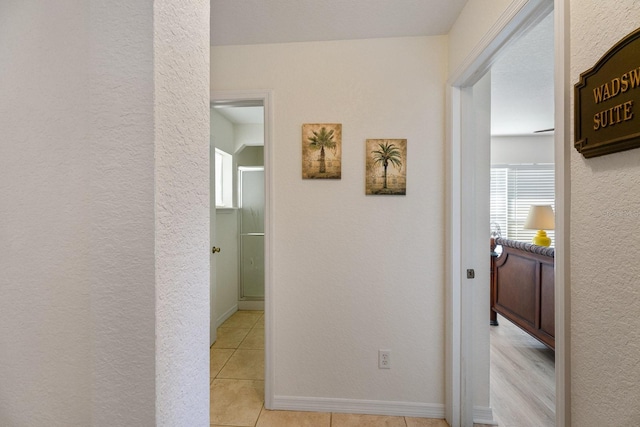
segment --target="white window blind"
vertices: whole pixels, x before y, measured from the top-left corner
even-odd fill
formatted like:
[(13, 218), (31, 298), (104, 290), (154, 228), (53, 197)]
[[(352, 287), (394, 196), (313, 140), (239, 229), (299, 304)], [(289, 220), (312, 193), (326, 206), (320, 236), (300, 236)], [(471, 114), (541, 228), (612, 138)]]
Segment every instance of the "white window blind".
[[(491, 168), (491, 186), (490, 217), (492, 230), (500, 229), (502, 237), (522, 241), (530, 242), (538, 230), (527, 230), (523, 228), (531, 204), (548, 204), (554, 207), (554, 165), (507, 165), (505, 166)], [(554, 231), (546, 230), (549, 237), (554, 241)]]

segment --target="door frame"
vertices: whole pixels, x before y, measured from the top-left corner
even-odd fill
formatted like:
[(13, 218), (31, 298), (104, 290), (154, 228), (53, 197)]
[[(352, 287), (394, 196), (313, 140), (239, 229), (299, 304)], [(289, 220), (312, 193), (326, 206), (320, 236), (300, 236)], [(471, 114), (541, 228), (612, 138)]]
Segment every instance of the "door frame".
[(556, 207), (555, 310), (556, 342), (556, 427), (570, 426), (570, 404), (569, 339), (568, 328), (570, 324), (569, 287), (569, 238), (568, 227), (570, 191), (568, 174), (569, 168), (569, 130), (566, 125), (570, 113), (565, 109), (570, 106), (568, 72), (568, 52), (569, 6), (567, 0), (514, 0), (447, 82), (447, 120), (446, 124), (449, 155), (447, 190), (449, 199), (447, 204), (449, 223), (447, 229), (447, 288), (446, 351), (448, 364), (446, 368), (446, 417), (452, 427), (473, 425), (474, 414), (472, 389), (469, 385), (472, 377), (474, 359), (471, 350), (471, 337), (462, 331), (472, 330), (472, 325), (464, 323), (470, 318), (463, 316), (463, 301), (468, 301), (470, 289), (464, 286), (463, 271), (471, 266), (462, 265), (462, 254), (465, 247), (465, 237), (461, 233), (464, 217), (461, 206), (472, 206), (476, 195), (462, 185), (462, 162), (466, 141), (462, 135), (472, 134), (474, 124), (462, 116), (470, 97), (464, 96), (464, 91), (475, 84), (489, 69), (500, 51), (511, 42), (519, 37), (553, 10), (554, 16), (554, 76), (555, 138), (554, 136)]
[(264, 161), (265, 183), (265, 259), (265, 292), (264, 301), (265, 323), (265, 407), (271, 410), (273, 399), (273, 387), (275, 375), (274, 371), (273, 326), (273, 266), (274, 252), (273, 248), (274, 236), (274, 214), (273, 191), (274, 174), (273, 169), (273, 147), (272, 143), (273, 121), (273, 92), (269, 90), (257, 90), (253, 91), (211, 91), (210, 102), (219, 104), (226, 102), (234, 105), (243, 101), (262, 101), (264, 109)]

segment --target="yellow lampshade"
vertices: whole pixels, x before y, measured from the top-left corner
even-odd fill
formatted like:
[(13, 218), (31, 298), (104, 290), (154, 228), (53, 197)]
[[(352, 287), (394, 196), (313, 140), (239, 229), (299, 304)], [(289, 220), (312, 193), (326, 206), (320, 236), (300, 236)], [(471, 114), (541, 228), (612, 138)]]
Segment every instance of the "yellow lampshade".
[(524, 229), (531, 229), (538, 230), (537, 234), (533, 239), (533, 243), (540, 246), (550, 246), (551, 240), (546, 234), (545, 230), (553, 230), (555, 226), (554, 213), (551, 205), (531, 205), (527, 218), (524, 225)]

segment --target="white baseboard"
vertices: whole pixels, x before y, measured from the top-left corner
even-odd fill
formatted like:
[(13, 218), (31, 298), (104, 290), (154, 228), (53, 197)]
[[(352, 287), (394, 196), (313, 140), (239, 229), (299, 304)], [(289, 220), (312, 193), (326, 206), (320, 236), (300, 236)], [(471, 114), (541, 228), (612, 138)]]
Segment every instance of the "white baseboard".
[(357, 414), (400, 416), (433, 418), (444, 419), (445, 415), (445, 408), (444, 404), (433, 404), (413, 402), (384, 401), (329, 398), (274, 396), (272, 409), (277, 410), (283, 410), (348, 413)]
[(486, 407), (474, 406), (473, 411), (473, 421), (475, 424), (498, 425), (498, 423), (494, 420), (493, 416), (492, 407)]
[(238, 301), (238, 309), (241, 310), (264, 310), (264, 300), (260, 301)]
[(239, 306), (235, 305), (228, 310), (220, 316), (218, 318), (216, 321), (216, 327), (220, 327), (220, 325), (230, 317), (237, 311), (238, 311), (238, 307)]

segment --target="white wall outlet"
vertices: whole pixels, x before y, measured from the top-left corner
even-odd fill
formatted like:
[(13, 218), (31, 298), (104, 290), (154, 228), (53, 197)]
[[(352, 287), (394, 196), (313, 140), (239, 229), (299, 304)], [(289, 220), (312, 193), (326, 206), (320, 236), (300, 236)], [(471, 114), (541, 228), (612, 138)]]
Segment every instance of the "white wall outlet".
[(390, 369), (391, 367), (391, 350), (384, 350), (380, 349), (378, 353), (378, 365), (379, 369)]

